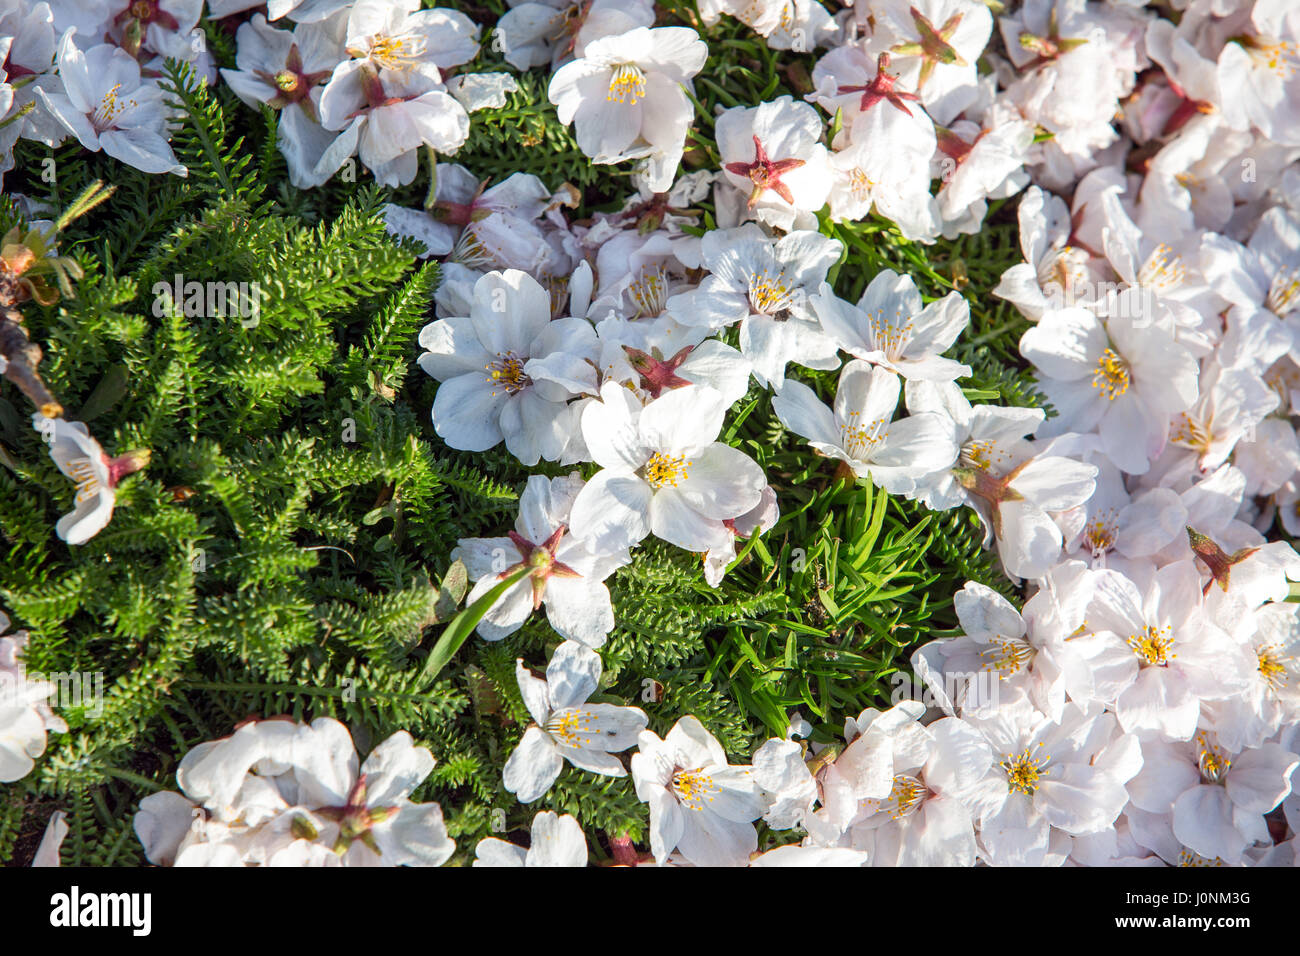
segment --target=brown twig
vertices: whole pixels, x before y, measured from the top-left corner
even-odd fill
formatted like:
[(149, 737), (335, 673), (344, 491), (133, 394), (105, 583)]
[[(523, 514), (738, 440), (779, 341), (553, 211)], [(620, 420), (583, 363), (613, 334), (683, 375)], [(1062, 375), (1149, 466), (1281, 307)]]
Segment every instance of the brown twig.
[(23, 324), (21, 314), (16, 310), (6, 305), (0, 323), (0, 354), (6, 361), (6, 366), (2, 374), (16, 385), (32, 402), (43, 415), (50, 418), (61, 417), (64, 408), (48, 389), (37, 371), (42, 355), (39, 345), (31, 341)]

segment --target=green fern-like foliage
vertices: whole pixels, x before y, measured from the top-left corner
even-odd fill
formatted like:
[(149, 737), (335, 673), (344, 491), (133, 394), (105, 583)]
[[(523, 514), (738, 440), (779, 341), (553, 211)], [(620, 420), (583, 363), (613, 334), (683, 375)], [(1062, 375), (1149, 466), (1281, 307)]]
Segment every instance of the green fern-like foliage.
[[(70, 143), (53, 152), (24, 140), (9, 186), (60, 209), (97, 179), (115, 183), (117, 194), (60, 238), (86, 271), (75, 296), (50, 307), (24, 306), (24, 321), (47, 355), (40, 370), (72, 420), (84, 421), (109, 454), (149, 448), (151, 464), (119, 486), (113, 522), (83, 547), (67, 547), (52, 531), (76, 490), (56, 469), (19, 393), (0, 381), (0, 605), (31, 635), (30, 670), (103, 676), (103, 700), (61, 711), (68, 724), (26, 780), (0, 789), (0, 862), (27, 863), (52, 812), (68, 812), (64, 864), (133, 865), (144, 862), (130, 822), (142, 796), (176, 786), (176, 765), (188, 750), (252, 717), (339, 718), (364, 752), (401, 729), (432, 750), (439, 764), (414, 798), (440, 801), (462, 865), (479, 838), (524, 832), (538, 808), (575, 813), (598, 860), (608, 856), (607, 836), (642, 840), (648, 819), (629, 778), (599, 777), (568, 767), (542, 801), (523, 807), (502, 787), (501, 768), (530, 721), (515, 680), (516, 659), (540, 671), (559, 640), (540, 614), (500, 643), (471, 638), (435, 680), (422, 667), (447, 618), (447, 558), (459, 539), (500, 534), (512, 523), (528, 472), (500, 448), (476, 456), (449, 450), (433, 432), (428, 411), (437, 386), (414, 365), (418, 330), (430, 320), (440, 270), (385, 234), (380, 210), (387, 201), (418, 207), (428, 190), (427, 174), (396, 192), (343, 177), (307, 194), (289, 188), (275, 142), (276, 114), (244, 108), (223, 87), (205, 88), (186, 65), (169, 64), (163, 82), (182, 119), (172, 144), (189, 177), (147, 176)], [(700, 557), (650, 540), (609, 581), (618, 623), (601, 652), (606, 671), (596, 699), (641, 707), (660, 736), (688, 713), (698, 717), (739, 764), (801, 712), (824, 743), (865, 706), (885, 707), (915, 645), (957, 627), (950, 596), (969, 579), (1012, 593), (969, 510), (937, 514), (842, 476), (783, 428), (757, 387), (732, 411), (722, 437), (757, 460), (779, 494), (778, 525), (750, 542), (718, 589), (704, 583)], [(1015, 355), (1022, 322), (987, 292), (1017, 256), (1013, 209), (1000, 208), (982, 236), (920, 247), (881, 220), (821, 226), (847, 247), (831, 278), (839, 295), (854, 299), (881, 268), (910, 272), (928, 299), (959, 289), (972, 304), (973, 328), (953, 354), (972, 366), (971, 400), (1041, 405)], [(454, 159), (494, 183), (520, 170), (580, 191), (575, 217), (618, 205), (631, 189), (628, 168), (591, 166), (546, 99), (546, 71), (532, 71), (503, 108), (475, 113), (470, 140)], [(804, 90), (813, 57), (774, 53), (736, 21), (723, 22), (700, 80), (688, 165), (715, 167), (714, 109)], [(249, 308), (216, 310), (186, 294), (188, 282), (244, 285)], [(232, 60), (230, 39), (208, 25), (210, 46), (221, 66)], [(693, 23), (691, 5), (667, 3), (662, 21)], [(464, 8), (485, 24), (506, 5), (490, 0)], [(835, 372), (805, 376), (825, 398), (834, 393)], [(489, 43), (469, 71), (502, 68)], [(0, 196), (4, 228), (21, 219), (16, 204)], [(52, 182), (39, 177), (48, 157), (58, 173)], [(793, 837), (763, 831), (764, 847)]]

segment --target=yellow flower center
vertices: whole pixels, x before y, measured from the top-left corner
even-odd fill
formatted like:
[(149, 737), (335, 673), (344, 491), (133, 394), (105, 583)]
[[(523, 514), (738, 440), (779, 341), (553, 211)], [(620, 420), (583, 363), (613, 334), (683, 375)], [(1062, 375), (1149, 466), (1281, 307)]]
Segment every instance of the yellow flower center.
[(666, 305), (667, 280), (662, 268), (642, 268), (638, 278), (628, 286), (628, 296), (638, 307), (638, 316), (656, 317), (662, 314)]
[(137, 106), (136, 101), (130, 99), (124, 100), (119, 100), (118, 93), (122, 84), (118, 83), (113, 86), (103, 97), (90, 118), (97, 130), (101, 131), (111, 128), (122, 114), (128, 109)]
[(1246, 47), (1254, 54), (1255, 62), (1261, 62), (1280, 79), (1287, 80), (1300, 68), (1300, 51), (1295, 43), (1287, 41), (1270, 42), (1258, 37)]
[(866, 174), (862, 169), (855, 167), (848, 172), (849, 187), (853, 195), (860, 201), (864, 201), (868, 199), (876, 185)]
[(497, 255), (477, 230), (474, 223), (470, 223), (462, 232), (453, 249), (450, 259), (472, 269), (483, 271), (499, 268)]
[(1300, 295), (1300, 273), (1295, 269), (1284, 268), (1273, 276), (1265, 303), (1267, 308), (1280, 317), (1285, 316), (1296, 305), (1297, 299)]
[(780, 29), (788, 33), (794, 24), (795, 6), (792, 0), (786, 0), (782, 3), (780, 22)]
[[(882, 310), (877, 310), (874, 316), (868, 320), (876, 346), (890, 358), (898, 358), (910, 341), (913, 327), (912, 319), (891, 323), (886, 321)], [(901, 310), (896, 310), (895, 319), (901, 319)]]
[(672, 779), (672, 788), (682, 805), (693, 810), (703, 810), (706, 803), (714, 802), (714, 796), (719, 790), (709, 775), (696, 770), (684, 770), (675, 772)]
[(591, 712), (581, 710), (571, 709), (550, 716), (543, 730), (567, 746), (578, 747), (591, 743), (594, 738), (591, 733), (594, 716)]
[(296, 92), (300, 84), (300, 80), (298, 74), (291, 70), (285, 69), (275, 74), (274, 81), (277, 88), (286, 93), (291, 93)]
[(1145, 666), (1165, 666), (1178, 655), (1170, 653), (1174, 643), (1170, 627), (1158, 628), (1149, 624), (1138, 634), (1130, 635), (1126, 641)]
[(1153, 251), (1139, 271), (1138, 284), (1162, 294), (1176, 289), (1182, 282), (1185, 276), (1185, 267), (1181, 258), (1166, 243), (1161, 243)]
[(636, 65), (629, 63), (618, 64), (612, 71), (607, 94), (607, 100), (629, 105), (633, 105), (646, 95), (646, 79), (644, 73)]
[(89, 458), (78, 458), (68, 462), (68, 470), (76, 484), (77, 490), (76, 502), (79, 505), (98, 496), (100, 489), (100, 483)]
[[(1034, 756), (1029, 747), (1019, 755), (1008, 754), (1000, 765), (1007, 774), (1011, 791), (1031, 795), (1038, 789), (1040, 778), (1047, 776), (1050, 772), (1046, 765), (1050, 762), (1050, 756), (1040, 757)], [(1043, 747), (1041, 742), (1036, 746)]]
[(987, 472), (996, 464), (1007, 457), (1007, 453), (993, 440), (972, 439), (965, 442), (961, 449), (960, 462), (964, 467), (973, 468)]
[(919, 778), (904, 774), (899, 774), (894, 777), (892, 790), (887, 800), (882, 802), (880, 808), (890, 813), (892, 819), (901, 819), (913, 813), (924, 800), (929, 791)]
[[(490, 378), (497, 384), (504, 388), (507, 394), (513, 395), (532, 384), (530, 377), (524, 373), (525, 361), (511, 353), (498, 353), (498, 360), (486, 366)], [(493, 395), (498, 394), (494, 390)]]
[(772, 277), (769, 272), (765, 271), (751, 276), (749, 284), (749, 298), (751, 306), (756, 313), (770, 316), (789, 308), (792, 303), (793, 288), (783, 280), (783, 276)]
[(366, 56), (382, 67), (394, 70), (403, 70), (412, 66), (412, 61), (425, 55), (427, 44), (425, 37), (416, 34), (397, 36), (374, 36), (370, 38), (368, 49), (348, 49), (349, 54), (357, 57)]
[(859, 424), (860, 412), (853, 412), (848, 415), (849, 420), (841, 425), (842, 445), (850, 457), (859, 460), (866, 460), (867, 456), (888, 436), (888, 421), (884, 418), (879, 418), (865, 424)]
[(1113, 508), (1098, 514), (1085, 526), (1083, 534), (1083, 541), (1086, 547), (1096, 556), (1110, 550), (1115, 544), (1118, 528), (1117, 518)]
[(1103, 392), (1110, 401), (1126, 393), (1132, 383), (1128, 363), (1112, 348), (1107, 348), (1098, 362), (1097, 371), (1093, 374), (1092, 385)]
[(987, 659), (991, 668), (999, 672), (1000, 678), (1012, 677), (1036, 655), (1036, 651), (1026, 640), (997, 635), (988, 642), (990, 647), (980, 653), (981, 658)]
[(682, 456), (670, 456), (661, 452), (657, 452), (650, 458), (645, 467), (644, 478), (652, 487), (657, 489), (666, 486), (677, 487), (679, 483), (688, 477), (688, 469), (691, 463)]
[(1286, 665), (1289, 661), (1288, 657), (1283, 656), (1276, 646), (1271, 645), (1257, 648), (1258, 668), (1259, 672), (1264, 680), (1272, 689), (1277, 690), (1287, 685), (1288, 674)]
[(1204, 733), (1200, 733), (1197, 738), (1200, 746), (1198, 765), (1203, 778), (1209, 783), (1217, 783), (1222, 781), (1231, 767), (1232, 761), (1224, 752), (1211, 744)]
[(1227, 865), (1221, 858), (1217, 857), (1212, 859), (1201, 856), (1190, 850), (1184, 849), (1180, 851), (1178, 867), (1196, 868), (1223, 867)]
[(1203, 452), (1207, 451), (1214, 437), (1211, 422), (1193, 418), (1188, 412), (1178, 414), (1170, 436), (1170, 442)]

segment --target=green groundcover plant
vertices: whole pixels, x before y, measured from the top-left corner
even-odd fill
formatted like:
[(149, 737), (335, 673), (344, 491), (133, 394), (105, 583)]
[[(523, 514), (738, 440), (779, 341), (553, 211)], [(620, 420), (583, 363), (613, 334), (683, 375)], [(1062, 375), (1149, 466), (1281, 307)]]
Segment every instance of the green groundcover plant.
[[(0, 5), (8, 158), (0, 209), (0, 637), (0, 862), (81, 865), (305, 863), (742, 863), (788, 846), (806, 863), (1270, 862), (1292, 851), (1298, 629), (1287, 581), (1300, 578), (1290, 310), (1300, 269), (1295, 82), (1252, 86), (1259, 56), (1295, 66), (1296, 15), (1261, 1), (1197, 20), (1206, 4), (916, 2), (578, 5), (377, 2), (115, 4), (95, 31), (59, 3)], [(759, 476), (743, 508), (680, 512), (696, 537), (651, 512), (637, 537), (621, 480), (672, 493), (700, 479), (706, 454)], [(513, 324), (541, 296), (552, 343), (465, 367), (471, 315)], [(453, 383), (459, 373), (548, 403), (521, 425)], [(645, 437), (708, 419), (718, 407), (720, 452)], [(613, 619), (559, 620), (577, 579)], [(409, 145), (388, 110), (418, 103), (437, 118)], [(541, 191), (491, 196), (520, 173)], [(520, 511), (555, 520), (530, 537)], [(623, 470), (606, 457), (649, 449)], [(924, 322), (952, 324), (927, 346)]]

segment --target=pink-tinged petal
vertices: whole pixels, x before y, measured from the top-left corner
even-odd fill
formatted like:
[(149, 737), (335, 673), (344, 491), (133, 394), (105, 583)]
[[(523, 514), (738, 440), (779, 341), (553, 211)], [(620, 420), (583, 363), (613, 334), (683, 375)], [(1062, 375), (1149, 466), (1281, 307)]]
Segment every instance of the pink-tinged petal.
[(39, 86), (35, 86), (35, 91), (42, 104), (51, 116), (76, 137), (87, 150), (97, 151), (101, 148), (98, 133), (87, 117), (67, 96), (48, 92)]
[(1041, 509), (1022, 501), (1007, 501), (1000, 506), (1001, 532), (999, 539), (1000, 556), (1005, 569), (1013, 576), (1034, 579), (1042, 577), (1060, 557), (1062, 538), (1059, 528)]
[(583, 748), (574, 748), (561, 746), (560, 750), (566, 760), (576, 768), (595, 774), (614, 777), (625, 777), (627, 772), (619, 758), (610, 753), (602, 751)]
[(859, 359), (855, 359), (847, 363), (841, 373), (834, 405), (836, 417), (839, 422), (850, 428), (870, 428), (873, 423), (879, 421), (887, 423), (891, 420), (898, 403), (901, 381), (897, 374)]
[(677, 848), (686, 828), (685, 812), (673, 797), (661, 790), (649, 800), (650, 830), (651, 849), (657, 863), (661, 865), (666, 862), (670, 853)]
[(47, 868), (60, 866), (60, 848), (69, 831), (69, 827), (66, 821), (67, 814), (63, 811), (57, 811), (51, 815), (31, 864), (33, 868)]
[(886, 439), (871, 456), (873, 467), (895, 467), (915, 475), (930, 473), (948, 468), (956, 463), (959, 452), (955, 426), (951, 419), (936, 413), (920, 413), (899, 420), (890, 425)]
[(182, 841), (188, 833), (194, 821), (197, 806), (177, 792), (164, 791), (141, 798), (138, 811), (133, 820), (133, 827), (144, 848), (146, 859), (157, 865), (170, 866)]
[(376, 829), (376, 838), (384, 860), (392, 866), (441, 866), (453, 854), (455, 847), (446, 830), (440, 805), (436, 803), (404, 805), (395, 818), (385, 826)]
[(1011, 488), (1045, 511), (1054, 512), (1064, 511), (1083, 503), (1094, 493), (1098, 471), (1096, 466), (1056, 456), (1044, 456), (1032, 460), (1019, 471), (1011, 482)]
[(167, 141), (157, 133), (141, 128), (107, 130), (100, 134), (100, 145), (105, 153), (146, 173), (173, 173), (183, 177), (187, 176), (187, 169), (178, 163)]
[(697, 866), (742, 866), (757, 849), (757, 833), (753, 823), (742, 823), (724, 819), (707, 811), (692, 811), (684, 808), (685, 826), (676, 848), (688, 861)]
[(1148, 812), (1162, 814), (1171, 812), (1175, 802), (1184, 792), (1199, 784), (1200, 775), (1196, 766), (1180, 748), (1159, 741), (1149, 741), (1142, 744), (1143, 765), (1140, 772), (1128, 782), (1126, 787), (1133, 805)]
[(650, 528), (653, 534), (661, 539), (684, 549), (703, 554), (716, 547), (723, 547), (731, 534), (720, 520), (706, 518), (689, 505), (679, 489), (670, 487), (657, 490), (650, 502)]
[(1126, 732), (1157, 733), (1170, 740), (1189, 740), (1195, 733), (1200, 712), (1200, 701), (1190, 690), (1182, 676), (1171, 668), (1149, 666), (1141, 669), (1132, 685), (1120, 694), (1116, 704), (1116, 713), (1121, 726)]
[[(533, 594), (530, 580), (526, 578), (511, 586), (489, 609), (475, 630), (480, 636), (489, 641), (500, 640), (518, 631), (533, 611)], [(483, 596), (500, 581), (490, 575), (479, 580), (466, 598), (467, 607)]]
[(690, 768), (713, 767), (725, 766), (727, 762), (725, 753), (721, 745), (695, 716), (680, 718), (670, 731), (664, 741), (679, 766)]
[(1271, 742), (1241, 754), (1232, 764), (1225, 782), (1227, 793), (1236, 808), (1249, 813), (1264, 814), (1274, 809), (1291, 792), (1290, 781), (1292, 773), (1300, 762), (1300, 757), (1277, 744)]
[(427, 374), (440, 382), (457, 376), (473, 372), (483, 373), (495, 358), (484, 349), (478, 339), (472, 320), (467, 317), (451, 317), (430, 323), (422, 328), (417, 342), (427, 352), (418, 358), (421, 367)]

